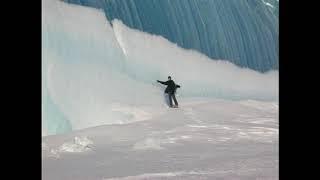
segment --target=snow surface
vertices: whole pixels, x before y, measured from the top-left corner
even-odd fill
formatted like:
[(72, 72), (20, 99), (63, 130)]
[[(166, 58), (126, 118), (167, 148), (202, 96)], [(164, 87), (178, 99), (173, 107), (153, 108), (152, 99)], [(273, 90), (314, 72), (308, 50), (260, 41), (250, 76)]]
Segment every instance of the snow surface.
[[(119, 179), (123, 180), (148, 179), (278, 179), (279, 126), (278, 121), (278, 103), (248, 100), (242, 101), (233, 101), (217, 99), (198, 99), (178, 98), (181, 108), (166, 108), (151, 119), (128, 124), (98, 126), (65, 134), (43, 137), (42, 180), (64, 180), (68, 179), (87, 180), (96, 180)], [(146, 107), (136, 107), (142, 111)], [(158, 111), (157, 107), (152, 111)]]

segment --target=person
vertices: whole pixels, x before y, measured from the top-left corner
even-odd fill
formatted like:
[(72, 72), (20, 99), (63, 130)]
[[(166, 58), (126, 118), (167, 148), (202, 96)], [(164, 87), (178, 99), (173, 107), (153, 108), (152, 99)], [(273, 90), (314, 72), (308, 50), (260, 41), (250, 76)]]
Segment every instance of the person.
[[(161, 83), (162, 84), (167, 85), (166, 90), (165, 88), (165, 93), (169, 94), (168, 95), (169, 101), (169, 106), (172, 107), (178, 107), (178, 103), (175, 96), (176, 90), (176, 89), (182, 87), (179, 85), (175, 84), (175, 83), (171, 78), (171, 76), (168, 76), (168, 81), (165, 82), (157, 80), (157, 82)], [(174, 100), (175, 106), (173, 106), (172, 102), (172, 98)]]

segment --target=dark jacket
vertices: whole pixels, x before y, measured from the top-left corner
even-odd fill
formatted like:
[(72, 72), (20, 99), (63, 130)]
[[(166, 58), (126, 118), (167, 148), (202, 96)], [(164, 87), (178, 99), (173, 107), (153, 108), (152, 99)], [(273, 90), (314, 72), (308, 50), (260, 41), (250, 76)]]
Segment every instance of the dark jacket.
[(167, 85), (167, 89), (166, 87), (165, 92), (166, 93), (172, 94), (175, 93), (176, 89), (181, 87), (179, 86), (181, 85), (176, 85), (173, 80), (169, 80), (165, 82), (161, 81), (158, 80), (158, 82), (162, 84)]

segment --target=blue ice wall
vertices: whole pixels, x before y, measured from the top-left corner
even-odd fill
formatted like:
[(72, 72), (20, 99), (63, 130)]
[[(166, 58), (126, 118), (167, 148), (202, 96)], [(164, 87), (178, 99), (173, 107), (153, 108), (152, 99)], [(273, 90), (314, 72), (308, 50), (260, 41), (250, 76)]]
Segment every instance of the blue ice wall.
[(262, 72), (278, 69), (278, 30), (279, 0), (64, 0), (67, 2), (103, 9), (108, 20), (119, 19), (129, 27), (137, 29), (153, 34), (160, 35), (186, 49), (194, 49), (199, 51), (214, 59), (222, 59), (227, 60), (241, 67), (245, 67)]

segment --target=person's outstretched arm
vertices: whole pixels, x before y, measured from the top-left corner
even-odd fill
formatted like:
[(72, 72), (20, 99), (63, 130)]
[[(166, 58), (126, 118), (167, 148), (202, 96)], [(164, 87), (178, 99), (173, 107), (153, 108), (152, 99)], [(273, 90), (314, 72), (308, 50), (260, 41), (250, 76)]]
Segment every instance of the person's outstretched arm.
[(165, 82), (157, 80), (157, 82), (162, 83), (160, 84), (168, 85), (168, 81)]

